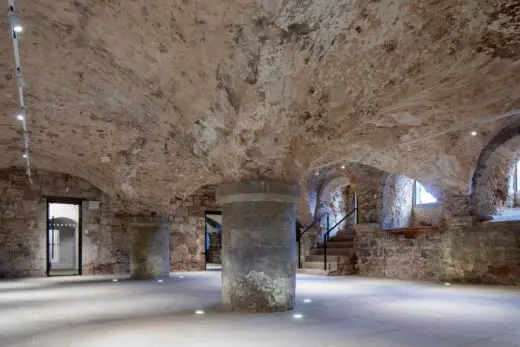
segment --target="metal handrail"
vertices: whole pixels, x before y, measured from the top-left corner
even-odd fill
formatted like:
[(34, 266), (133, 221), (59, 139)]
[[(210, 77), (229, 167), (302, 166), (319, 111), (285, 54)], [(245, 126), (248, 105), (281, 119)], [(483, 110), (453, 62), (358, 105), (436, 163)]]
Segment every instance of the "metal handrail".
[(300, 237), (314, 226), (317, 222), (321, 221), (321, 220), (324, 216), (329, 214), (330, 213), (326, 212), (324, 213), (316, 219), (314, 220), (312, 224), (307, 227), (303, 232), (299, 233), (299, 237)]
[[(357, 212), (358, 207), (356, 207), (338, 222), (331, 228), (327, 227), (327, 231), (324, 236), (324, 269), (326, 272), (327, 268), (327, 243), (329, 239), (330, 233), (332, 231), (336, 228), (349, 217), (355, 212)], [(357, 224), (357, 220), (354, 220), (355, 224)]]
[(314, 225), (322, 220), (324, 216), (327, 216), (327, 227), (328, 229), (329, 217), (328, 219), (329, 213), (325, 212), (313, 221), (313, 223), (304, 229), (304, 231), (300, 233), (297, 233), (298, 251), (298, 267), (302, 269), (301, 258), (301, 236), (311, 229)]

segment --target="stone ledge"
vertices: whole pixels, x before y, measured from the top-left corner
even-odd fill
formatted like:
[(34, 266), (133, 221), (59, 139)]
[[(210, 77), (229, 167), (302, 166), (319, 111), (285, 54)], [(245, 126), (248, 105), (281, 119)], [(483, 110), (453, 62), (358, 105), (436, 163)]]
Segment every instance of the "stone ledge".
[(434, 232), (439, 230), (439, 228), (437, 227), (423, 226), (419, 227), (409, 227), (405, 228), (387, 229), (382, 229), (382, 231), (397, 235), (403, 235), (407, 238), (415, 238), (420, 234), (429, 233)]

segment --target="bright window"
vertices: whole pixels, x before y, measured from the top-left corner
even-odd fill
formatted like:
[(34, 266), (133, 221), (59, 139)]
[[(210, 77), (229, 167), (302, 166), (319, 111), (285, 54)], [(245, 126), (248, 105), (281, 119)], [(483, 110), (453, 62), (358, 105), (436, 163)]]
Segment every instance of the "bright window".
[(433, 196), (425, 189), (423, 185), (416, 181), (415, 184), (415, 202), (417, 205), (424, 204), (432, 204), (437, 202), (437, 199)]

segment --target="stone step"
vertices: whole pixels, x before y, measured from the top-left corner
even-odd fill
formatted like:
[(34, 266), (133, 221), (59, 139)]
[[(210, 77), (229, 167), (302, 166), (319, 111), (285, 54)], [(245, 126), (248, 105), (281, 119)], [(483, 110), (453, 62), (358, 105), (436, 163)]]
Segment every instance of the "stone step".
[[(324, 263), (319, 261), (313, 262), (306, 261), (302, 263), (302, 268), (307, 269), (324, 269)], [(327, 270), (336, 270), (337, 268), (337, 262), (333, 261), (334, 262), (327, 262)]]
[[(331, 248), (327, 247), (327, 256), (331, 255), (332, 256), (350, 256), (354, 253), (352, 248)], [(324, 248), (315, 248), (311, 249), (310, 255), (323, 255), (324, 253)]]
[(337, 235), (335, 236), (330, 238), (329, 241), (330, 242), (353, 242), (355, 239), (355, 235)]
[[(327, 251), (327, 260), (329, 261), (344, 262), (348, 261), (349, 257), (344, 255), (339, 255), (341, 256), (335, 255), (330, 255)], [(305, 261), (310, 262), (321, 262), (323, 263), (325, 255), (310, 255), (305, 258)]]
[(321, 276), (327, 276), (333, 271), (326, 271), (322, 269), (297, 269), (297, 273), (300, 274), (316, 275)]

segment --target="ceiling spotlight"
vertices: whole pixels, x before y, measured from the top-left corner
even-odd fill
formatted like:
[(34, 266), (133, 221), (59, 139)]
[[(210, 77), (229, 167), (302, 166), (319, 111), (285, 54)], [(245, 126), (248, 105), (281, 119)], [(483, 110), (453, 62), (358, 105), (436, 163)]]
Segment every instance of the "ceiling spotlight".
[(471, 133), (471, 136), (477, 136), (477, 131), (471, 131), (470, 135)]
[(28, 154), (26, 153), (24, 153), (23, 156), (23, 158), (28, 158)]
[(315, 175), (318, 176), (319, 176), (319, 171), (316, 171)]
[(305, 304), (306, 303), (309, 303), (313, 301), (310, 299), (304, 299)]
[(303, 315), (301, 314), (295, 314), (292, 316), (296, 319), (300, 319), (303, 318)]
[(22, 116), (24, 115), (20, 114), (18, 116), (17, 114), (17, 119), (21, 121), (25, 118)]
[(204, 314), (204, 311), (202, 310), (197, 310), (196, 309), (195, 314), (200, 315)]
[(341, 167), (341, 169), (345, 169), (347, 167), (343, 164)]
[(10, 10), (8, 14), (8, 21), (11, 26), (13, 31), (16, 33), (21, 33), (23, 30), (23, 26), (22, 28), (21, 22), (19, 18), (13, 10)]

